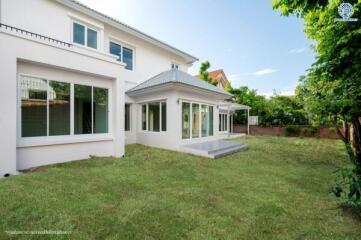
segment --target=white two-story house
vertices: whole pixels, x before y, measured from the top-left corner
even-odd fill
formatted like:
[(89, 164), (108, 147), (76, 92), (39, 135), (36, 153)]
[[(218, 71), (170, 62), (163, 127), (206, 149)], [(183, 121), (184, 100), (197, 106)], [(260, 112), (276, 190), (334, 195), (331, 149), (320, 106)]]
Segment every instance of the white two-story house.
[(179, 151), (187, 144), (215, 139), (230, 131), (230, 115), (232, 108), (217, 104), (232, 97), (222, 89), (210, 85), (193, 77), (186, 72), (197, 58), (114, 19), (72, 0), (0, 0), (0, 176), (36, 166), (87, 158), (92, 155), (122, 157), (125, 153), (125, 143), (137, 143)]

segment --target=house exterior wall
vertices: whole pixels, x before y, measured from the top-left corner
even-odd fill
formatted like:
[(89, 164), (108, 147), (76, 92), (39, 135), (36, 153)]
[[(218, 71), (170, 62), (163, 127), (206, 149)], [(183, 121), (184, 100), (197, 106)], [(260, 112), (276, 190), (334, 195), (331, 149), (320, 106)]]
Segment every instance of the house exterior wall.
[[(36, 166), (87, 158), (92, 155), (120, 157), (124, 155), (124, 147), (125, 141), (132, 143), (137, 142), (160, 147), (168, 147), (163, 134), (156, 137), (138, 131), (138, 105), (134, 99), (126, 96), (125, 91), (161, 72), (170, 69), (172, 63), (177, 63), (182, 71), (187, 71), (190, 66), (182, 56), (175, 52), (166, 50), (137, 36), (121, 30), (101, 21), (92, 15), (65, 5), (56, 0), (0, 0), (0, 23), (18, 28), (68, 43), (72, 43), (72, 28), (74, 20), (95, 28), (98, 33), (98, 49), (96, 50), (74, 44), (70, 46), (63, 45), (22, 33), (0, 27), (0, 65), (0, 106), (2, 110), (0, 114), (0, 129), (5, 137), (0, 137), (0, 176), (20, 170)], [(90, 85), (95, 84), (109, 89), (109, 121), (110, 125), (109, 134), (104, 134), (81, 136), (34, 137), (26, 138), (20, 138), (20, 104), (18, 94), (18, 88), (19, 74), (23, 74), (47, 78), (53, 80)], [(125, 64), (118, 62), (116, 57), (108, 53), (110, 40), (133, 49), (134, 63), (133, 71), (124, 69)], [(124, 132), (124, 106), (126, 102), (132, 104), (132, 131)], [(161, 98), (167, 98), (168, 108), (167, 118), (171, 118), (175, 96), (170, 93), (164, 93)], [(171, 125), (168, 125), (166, 136), (172, 137)]]
[[(126, 90), (149, 78), (161, 72), (171, 68), (171, 63), (175, 62), (179, 64), (181, 70), (187, 71), (189, 66), (184, 59), (176, 55), (129, 34), (91, 17), (58, 3), (54, 0), (2, 0), (1, 15), (1, 22), (8, 25), (13, 26), (66, 42), (72, 43), (72, 24), (73, 20), (93, 26), (99, 31), (98, 45), (100, 53), (109, 54), (109, 41), (112, 40), (121, 43), (134, 49), (134, 53), (135, 63), (133, 71), (127, 70), (129, 73), (126, 80)], [(86, 50), (95, 52), (98, 50), (88, 49)], [(75, 48), (85, 48), (81, 46), (75, 46)]]
[[(218, 118), (219, 110), (217, 106), (220, 100), (224, 100), (224, 96), (213, 93), (205, 92), (195, 89), (184, 87), (178, 87), (174, 86), (167, 88), (158, 88), (157, 92), (144, 94), (139, 97), (131, 98), (134, 103), (133, 111), (136, 113), (136, 118), (133, 118), (132, 125), (136, 125), (138, 127), (132, 129), (132, 131), (128, 134), (134, 137), (126, 137), (126, 144), (131, 143), (134, 138), (136, 142), (144, 145), (179, 151), (182, 151), (182, 146), (189, 144), (219, 139), (222, 135), (218, 130), (218, 126), (219, 122)], [(211, 105), (209, 106), (213, 106), (213, 136), (186, 139), (182, 139), (182, 101)], [(167, 104), (167, 132), (149, 132), (141, 130), (141, 107), (143, 103), (153, 102), (160, 100), (166, 100)]]
[[(91, 155), (115, 156), (120, 157), (124, 155), (124, 96), (125, 86), (124, 79), (126, 75), (122, 65), (112, 58), (96, 53), (89, 55), (70, 48), (48, 43), (44, 41), (31, 39), (29, 37), (2, 30), (0, 34), (0, 63), (2, 67), (0, 71), (0, 106), (2, 110), (0, 114), (0, 129), (3, 134), (0, 140), (0, 176), (8, 173), (12, 174), (19, 170), (35, 166), (78, 159), (82, 159)], [(110, 105), (111, 126), (108, 134), (101, 136), (69, 136), (61, 137), (19, 138), (19, 118), (18, 79), (19, 73), (48, 77), (52, 79), (92, 84), (94, 81), (109, 87), (111, 100)], [(117, 92), (121, 94), (111, 94)]]

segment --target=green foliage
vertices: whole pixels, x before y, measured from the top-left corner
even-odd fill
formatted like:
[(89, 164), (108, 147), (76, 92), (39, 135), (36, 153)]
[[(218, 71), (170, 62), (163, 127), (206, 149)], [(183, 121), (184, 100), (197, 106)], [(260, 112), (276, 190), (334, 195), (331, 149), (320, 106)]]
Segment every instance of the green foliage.
[(299, 136), (301, 132), (301, 130), (299, 126), (297, 125), (287, 125), (285, 128), (285, 135), (288, 136)]
[(338, 6), (344, 1), (340, 0), (319, 0), (305, 1), (297, 0), (293, 1), (287, 0), (274, 0), (273, 7), (278, 10), (284, 15), (295, 14), (304, 20), (306, 36), (317, 43), (313, 46), (316, 56), (316, 60), (309, 70), (306, 76), (301, 77), (300, 81), (300, 85), (297, 90), (298, 96), (303, 99), (307, 108), (312, 114), (312, 120), (316, 122), (332, 122), (336, 127), (340, 120), (350, 122), (354, 130), (354, 141), (351, 148), (350, 139), (346, 136), (341, 136), (345, 144), (352, 163), (354, 167), (352, 171), (345, 169), (342, 175), (343, 184), (339, 184), (334, 189), (334, 193), (339, 196), (341, 192), (345, 192), (344, 196), (347, 196), (348, 201), (358, 202), (360, 198), (361, 184), (360, 185), (361, 173), (361, 125), (359, 121), (361, 114), (361, 23), (361, 0), (349, 0), (348, 2), (353, 5), (354, 11), (353, 17), (359, 19), (359, 21), (353, 22), (334, 22), (338, 16)]
[[(301, 125), (308, 124), (308, 119), (307, 114), (301, 101), (297, 98), (293, 96), (281, 96), (277, 95), (273, 96), (269, 99), (267, 99), (263, 96), (258, 95), (256, 90), (250, 90), (247, 86), (242, 86), (239, 88), (232, 88), (229, 92), (233, 94), (234, 98), (233, 100), (237, 103), (243, 104), (247, 105), (251, 107), (250, 114), (255, 116), (259, 116), (259, 124), (264, 126), (279, 125)], [(245, 123), (246, 119), (246, 115), (245, 111), (237, 111), (235, 115), (234, 121), (237, 123)]]
[(209, 61), (204, 61), (206, 62), (202, 62), (200, 68), (199, 73), (199, 77), (200, 79), (209, 83), (215, 86), (219, 83), (218, 82), (210, 77), (208, 71), (211, 65), (210, 65)]

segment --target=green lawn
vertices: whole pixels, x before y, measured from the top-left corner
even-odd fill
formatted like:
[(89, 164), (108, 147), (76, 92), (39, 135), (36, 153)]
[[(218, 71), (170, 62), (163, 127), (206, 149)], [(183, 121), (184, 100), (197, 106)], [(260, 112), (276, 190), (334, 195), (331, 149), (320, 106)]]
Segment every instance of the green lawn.
[[(310, 139), (271, 137), (249, 137), (245, 140), (250, 146), (249, 150), (215, 160), (137, 145), (126, 146), (127, 156), (122, 160), (111, 158), (98, 158), (50, 166), (40, 171), (0, 180), (0, 239), (9, 237), (4, 230), (52, 230), (71, 231), (70, 235), (49, 235), (42, 238), (77, 239), (206, 239), (361, 239), (361, 220), (357, 215), (340, 207), (339, 200), (328, 192), (334, 178), (334, 171), (340, 166), (347, 164), (347, 159), (342, 143), (338, 141)], [(30, 239), (30, 235), (18, 235), (13, 238)]]

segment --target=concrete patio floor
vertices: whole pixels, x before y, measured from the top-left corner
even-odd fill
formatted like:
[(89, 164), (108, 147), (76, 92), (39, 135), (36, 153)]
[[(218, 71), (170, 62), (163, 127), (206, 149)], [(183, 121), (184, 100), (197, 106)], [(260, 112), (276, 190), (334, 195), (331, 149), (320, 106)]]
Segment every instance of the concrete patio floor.
[(248, 147), (248, 145), (240, 142), (231, 141), (219, 140), (211, 140), (213, 141), (183, 145), (182, 148), (183, 151), (189, 153), (196, 155), (202, 156), (215, 159), (241, 150), (249, 148)]

